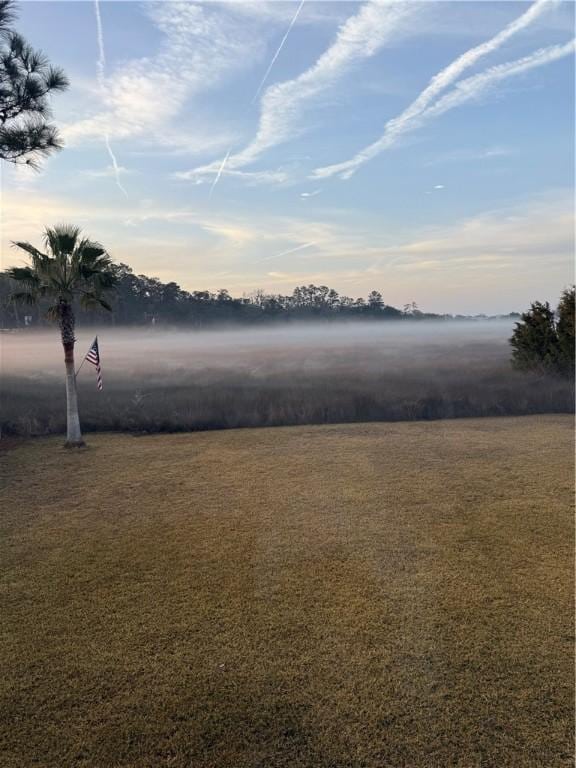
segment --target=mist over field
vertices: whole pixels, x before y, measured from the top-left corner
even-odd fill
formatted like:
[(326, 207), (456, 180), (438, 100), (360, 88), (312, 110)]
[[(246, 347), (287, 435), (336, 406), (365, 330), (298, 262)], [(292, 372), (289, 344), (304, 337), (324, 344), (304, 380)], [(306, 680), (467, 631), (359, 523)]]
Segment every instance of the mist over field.
[[(372, 323), (300, 323), (287, 326), (251, 329), (241, 328), (206, 330), (189, 330), (158, 328), (128, 328), (78, 329), (77, 334), (76, 355), (79, 361), (96, 333), (99, 337), (100, 353), (109, 378), (135, 374), (142, 369), (154, 377), (211, 370), (226, 370), (256, 375), (260, 372), (318, 370), (347, 368), (382, 369), (384, 363), (405, 366), (421, 365), (432, 358), (438, 366), (450, 361), (456, 351), (472, 346), (477, 356), (485, 349), (487, 359), (495, 355), (501, 360), (508, 357), (507, 341), (513, 328), (513, 321), (495, 321)], [(57, 329), (6, 334), (2, 336), (4, 372), (15, 374), (33, 375), (39, 372), (60, 376), (62, 372), (61, 345)]]
[[(98, 332), (105, 391), (96, 392), (94, 368), (86, 362), (78, 376), (80, 402), (85, 429), (161, 431), (330, 422), (429, 419), (454, 417), (572, 411), (572, 385), (562, 380), (518, 373), (510, 368), (508, 339), (513, 327), (512, 321), (297, 324), (264, 329), (194, 330), (106, 328)], [(43, 434), (63, 430), (65, 422), (64, 382), (61, 346), (57, 330), (11, 332), (2, 335), (2, 429), (5, 434)], [(78, 367), (92, 340), (95, 329), (79, 329), (76, 350)]]

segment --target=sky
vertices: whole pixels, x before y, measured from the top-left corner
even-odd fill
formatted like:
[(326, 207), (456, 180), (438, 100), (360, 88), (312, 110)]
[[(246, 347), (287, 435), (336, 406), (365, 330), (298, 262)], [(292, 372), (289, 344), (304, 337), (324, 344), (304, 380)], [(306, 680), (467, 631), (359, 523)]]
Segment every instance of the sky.
[(415, 301), (423, 311), (492, 314), (523, 310), (533, 299), (556, 301), (562, 289), (573, 282), (574, 92), (574, 3), (549, 0), (531, 2), (426, 0), (343, 2), (338, 1), (134, 2), (41, 1), (21, 2), (16, 29), (67, 73), (72, 87), (52, 100), (53, 113), (67, 145), (40, 170), (2, 168), (2, 267), (22, 261), (9, 242), (24, 239), (40, 245), (43, 227), (69, 221), (106, 246), (112, 257), (142, 273), (177, 282), (188, 291), (227, 288), (235, 296), (259, 290), (287, 294), (301, 284), (327, 285), (354, 298), (379, 289), (386, 303), (399, 306)]

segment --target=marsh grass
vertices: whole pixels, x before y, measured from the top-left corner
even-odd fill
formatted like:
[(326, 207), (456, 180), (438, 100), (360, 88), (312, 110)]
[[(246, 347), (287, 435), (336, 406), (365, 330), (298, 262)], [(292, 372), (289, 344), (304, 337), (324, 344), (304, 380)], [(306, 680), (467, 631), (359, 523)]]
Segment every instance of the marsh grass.
[[(509, 370), (505, 364), (486, 369), (464, 363), (461, 367), (391, 371), (322, 371), (242, 373), (232, 370), (206, 370), (199, 375), (179, 371), (172, 375), (106, 376), (104, 392), (96, 392), (93, 380), (81, 380), (80, 396), (83, 431), (172, 432), (249, 427), (380, 421), (404, 421), (491, 416), (507, 416), (546, 413), (569, 413), (574, 411), (574, 385), (562, 379), (535, 376)], [(2, 389), (0, 423), (3, 435), (37, 436), (65, 432), (65, 400), (62, 383), (56, 375), (43, 379), (5, 376)]]

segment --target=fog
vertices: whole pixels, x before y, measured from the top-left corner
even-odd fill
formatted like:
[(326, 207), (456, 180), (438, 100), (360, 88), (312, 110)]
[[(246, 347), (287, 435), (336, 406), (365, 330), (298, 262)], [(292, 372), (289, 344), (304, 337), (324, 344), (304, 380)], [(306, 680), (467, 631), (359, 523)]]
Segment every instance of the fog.
[[(333, 371), (362, 372), (392, 369), (398, 373), (416, 367), (429, 372), (438, 367), (458, 365), (461, 354), (487, 362), (500, 362), (508, 358), (508, 340), (514, 323), (507, 321), (348, 323), (299, 324), (253, 329), (203, 330), (140, 329), (109, 327), (77, 331), (76, 359), (80, 363), (94, 336), (98, 334), (102, 364), (107, 380), (112, 381), (117, 377), (132, 376), (135, 387), (145, 385), (147, 377), (172, 381), (180, 374), (200, 376), (212, 371), (238, 373), (251, 377), (280, 373), (297, 375), (308, 372)], [(10, 375), (34, 377), (61, 376), (63, 367), (61, 343), (56, 329), (46, 329), (39, 332), (23, 331), (0, 335), (3, 373)], [(83, 369), (80, 376), (89, 375)]]
[[(96, 391), (94, 368), (86, 362), (77, 375), (83, 429), (147, 432), (372, 421), (390, 421), (573, 411), (573, 387), (568, 381), (515, 372), (510, 364), (511, 321), (392, 322), (301, 324), (254, 329), (214, 330), (124, 329), (106, 326), (99, 334), (104, 391)], [(20, 332), (1, 334), (3, 380), (0, 401), (0, 428), (3, 434), (41, 435), (65, 430), (63, 355), (57, 329)], [(96, 331), (83, 329), (78, 332), (77, 367), (82, 362)]]

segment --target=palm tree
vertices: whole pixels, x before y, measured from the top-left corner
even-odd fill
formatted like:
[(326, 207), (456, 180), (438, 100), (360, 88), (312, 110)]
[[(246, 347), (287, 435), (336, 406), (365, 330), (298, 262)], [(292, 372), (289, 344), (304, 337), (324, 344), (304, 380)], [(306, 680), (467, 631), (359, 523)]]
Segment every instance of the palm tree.
[(51, 301), (45, 316), (59, 325), (64, 352), (66, 375), (67, 417), (67, 447), (76, 447), (84, 445), (82, 437), (78, 410), (74, 356), (75, 334), (75, 303), (86, 309), (100, 308), (112, 309), (102, 296), (104, 292), (114, 287), (116, 280), (114, 266), (107, 252), (101, 244), (82, 237), (80, 229), (69, 225), (59, 225), (45, 230), (44, 243), (47, 253), (43, 253), (28, 242), (13, 242), (14, 246), (26, 252), (32, 263), (28, 266), (10, 268), (7, 273), (18, 285), (20, 290), (13, 294), (13, 300), (29, 304), (37, 304), (42, 298)]

